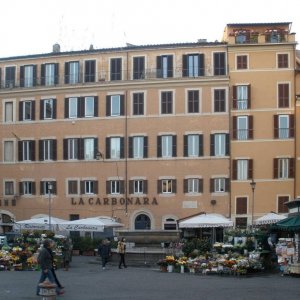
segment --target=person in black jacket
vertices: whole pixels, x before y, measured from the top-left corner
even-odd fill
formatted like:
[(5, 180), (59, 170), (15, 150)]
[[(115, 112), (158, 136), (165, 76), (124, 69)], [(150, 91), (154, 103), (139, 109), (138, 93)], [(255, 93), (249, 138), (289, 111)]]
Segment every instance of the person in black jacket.
[[(39, 284), (43, 282), (48, 278), (48, 280), (52, 283), (56, 285), (57, 281), (56, 277), (53, 271), (53, 260), (52, 245), (52, 241), (48, 239), (45, 239), (43, 243), (43, 247), (40, 251), (40, 252), (38, 256), (38, 262), (41, 268), (41, 275), (38, 283), (37, 290), (36, 294), (39, 295), (40, 289)], [(57, 295), (60, 295), (64, 293), (60, 287), (56, 286), (56, 291)]]
[(111, 256), (111, 247), (110, 243), (107, 239), (103, 239), (99, 247), (98, 248), (98, 253), (100, 256), (102, 260), (102, 269), (105, 270), (105, 268), (110, 256)]

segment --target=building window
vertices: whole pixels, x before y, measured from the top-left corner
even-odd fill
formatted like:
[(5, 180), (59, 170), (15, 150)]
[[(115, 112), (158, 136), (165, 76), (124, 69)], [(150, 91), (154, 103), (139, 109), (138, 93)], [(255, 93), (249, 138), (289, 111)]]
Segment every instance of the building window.
[(19, 141), (18, 144), (18, 155), (19, 161), (34, 161), (35, 159), (35, 141), (28, 140), (26, 141)]
[(172, 114), (173, 112), (173, 93), (169, 91), (170, 92), (161, 92), (161, 114)]
[(191, 54), (187, 55), (183, 55), (183, 77), (193, 77), (204, 76), (204, 54)]
[(288, 213), (289, 211), (288, 207), (286, 207), (288, 206), (284, 204), (289, 201), (289, 196), (278, 196), (277, 203), (278, 209), (278, 213)]
[(284, 139), (293, 138), (295, 133), (294, 132), (295, 124), (294, 115), (274, 115), (274, 138), (279, 139)]
[(171, 55), (164, 55), (162, 56), (157, 56), (157, 78), (168, 78), (173, 77), (173, 56)]
[(85, 103), (84, 108), (85, 108), (84, 115), (86, 117), (94, 117), (95, 113), (94, 114), (95, 110), (94, 105), (95, 101), (93, 96), (92, 98), (91, 96), (89, 97), (85, 97), (84, 100), (84, 105)]
[(35, 182), (31, 181), (22, 181), (24, 182), (20, 182), (20, 194), (23, 195), (35, 195)]
[(133, 158), (137, 159), (146, 158), (148, 155), (148, 137), (140, 136), (136, 136), (134, 137), (129, 137), (129, 158)]
[(71, 195), (78, 195), (78, 180), (68, 180), (68, 194)]
[[(40, 184), (40, 194), (43, 195), (49, 195), (49, 193), (53, 194), (57, 194), (57, 186), (56, 181), (41, 181)], [(52, 187), (51, 191), (49, 190), (49, 186), (51, 183)]]
[(14, 110), (13, 106), (14, 108), (13, 102), (9, 101), (10, 102), (6, 101), (8, 102), (4, 102), (4, 112), (5, 114), (4, 119), (5, 123), (10, 123), (14, 121), (13, 108)]
[(195, 134), (191, 134), (187, 135), (184, 135), (184, 156), (187, 157), (196, 157), (203, 156), (203, 135)]
[(236, 214), (247, 214), (247, 197), (239, 197), (237, 198), (236, 199)]
[(237, 69), (239, 70), (244, 69), (248, 69), (248, 56), (246, 55), (239, 55), (236, 57), (237, 61)]
[(288, 54), (278, 54), (277, 56), (277, 60), (278, 68), (288, 68), (289, 66), (289, 59)]
[(84, 79), (85, 82), (95, 82), (96, 76), (96, 60), (86, 60), (85, 62)]
[(110, 62), (110, 79), (111, 81), (118, 80), (122, 80), (122, 59), (120, 58), (112, 58)]
[(213, 156), (225, 156), (229, 155), (229, 134), (221, 133), (211, 134), (211, 144), (210, 155)]
[(93, 180), (83, 180), (85, 181), (81, 181), (81, 194), (85, 194), (88, 195), (93, 194), (97, 194), (98, 192), (98, 182)]
[(167, 218), (164, 223), (164, 230), (177, 230), (177, 223), (175, 219), (171, 218)]
[(35, 120), (35, 101), (23, 101), (19, 102), (19, 121), (30, 121)]
[(144, 93), (133, 93), (133, 115), (144, 115)]
[(225, 89), (215, 89), (214, 92), (214, 112), (225, 112), (226, 110), (226, 93)]
[(3, 158), (4, 162), (14, 162), (14, 142), (12, 141), (4, 141), (4, 156)]
[(94, 117), (98, 116), (98, 97), (96, 96), (89, 96), (85, 97), (76, 97), (66, 98), (65, 101), (65, 118), (83, 118)]
[(295, 167), (294, 162), (295, 164), (295, 159), (293, 158), (275, 158), (274, 161), (274, 178), (279, 179), (283, 179), (294, 178), (295, 174)]
[(190, 90), (187, 95), (188, 97), (188, 113), (198, 113), (200, 112), (199, 97), (199, 91), (197, 90)]
[(77, 138), (70, 138), (68, 139), (64, 139), (64, 159), (67, 160), (71, 160), (78, 159), (79, 157), (79, 139)]
[(119, 159), (124, 158), (124, 138), (122, 137), (110, 137), (106, 138), (106, 158), (111, 159)]
[(120, 194), (124, 194), (124, 180), (109, 180), (111, 181), (107, 181), (106, 186), (106, 194), (110, 194), (115, 195)]
[(197, 193), (202, 193), (203, 191), (203, 179), (195, 178), (187, 178), (189, 179), (184, 179), (184, 193), (194, 194)]
[(14, 183), (13, 181), (5, 181), (4, 184), (4, 190), (5, 196), (10, 196), (15, 194)]
[(210, 192), (213, 193), (219, 193), (228, 192), (229, 190), (229, 179), (227, 178), (212, 178), (210, 181)]
[(96, 143), (97, 139), (93, 138), (85, 138), (83, 139), (84, 143), (84, 159), (87, 160), (91, 160), (95, 158), (95, 149), (97, 148), (97, 144)]
[(233, 119), (233, 139), (240, 140), (244, 140), (253, 139), (253, 116), (234, 116)]
[(59, 68), (58, 67), (58, 63), (49, 63), (45, 64), (42, 64), (41, 67), (41, 84), (47, 86), (52, 86), (56, 84), (58, 84), (58, 72)]
[(20, 67), (20, 83), (21, 87), (32, 87), (36, 85), (37, 73), (37, 66), (35, 65), (26, 65)]
[(5, 87), (7, 88), (11, 88), (15, 87), (15, 81), (16, 67), (14, 66), (10, 66), (5, 68)]
[(233, 169), (232, 167), (233, 177), (232, 175), (233, 180), (248, 180), (252, 178), (253, 178), (253, 160), (251, 159), (240, 159), (236, 160), (233, 160)]
[(123, 116), (125, 111), (124, 99), (124, 95), (113, 95), (111, 96), (107, 96), (106, 103), (106, 116), (114, 116), (112, 117), (119, 116)]
[(80, 82), (80, 68), (79, 61), (74, 61), (72, 62), (66, 62), (65, 65), (65, 83), (68, 84), (76, 84)]
[(157, 146), (157, 156), (165, 158), (176, 157), (176, 136), (170, 135), (165, 135), (161, 136), (158, 136)]
[(250, 85), (239, 85), (237, 86), (233, 86), (233, 109), (242, 110), (249, 109), (250, 107)]
[(289, 106), (289, 84), (278, 84), (278, 107), (281, 108), (288, 108)]
[(145, 57), (134, 57), (133, 60), (133, 79), (144, 79), (145, 77)]
[(40, 140), (39, 143), (39, 160), (42, 161), (49, 161), (56, 160), (57, 150), (56, 152), (57, 142), (58, 141), (50, 139), (48, 140)]
[(56, 99), (44, 99), (40, 101), (40, 119), (42, 120), (46, 120), (55, 119), (56, 117)]
[(68, 99), (68, 118), (77, 118), (78, 116), (78, 99), (77, 97), (73, 97)]
[(236, 218), (235, 219), (235, 224), (236, 228), (245, 229), (247, 228), (247, 217), (238, 217)]
[(158, 193), (161, 194), (172, 194), (176, 193), (176, 180), (174, 179), (165, 179), (161, 180), (158, 180)]
[(222, 75), (226, 75), (226, 63), (225, 52), (216, 52), (213, 54), (214, 66), (214, 74), (215, 76)]
[(147, 180), (139, 179), (135, 180), (130, 180), (129, 183), (129, 193), (132, 194), (147, 194)]
[(134, 227), (135, 230), (150, 230), (151, 228), (151, 222), (150, 218), (146, 215), (145, 214), (141, 214), (137, 216), (135, 220)]

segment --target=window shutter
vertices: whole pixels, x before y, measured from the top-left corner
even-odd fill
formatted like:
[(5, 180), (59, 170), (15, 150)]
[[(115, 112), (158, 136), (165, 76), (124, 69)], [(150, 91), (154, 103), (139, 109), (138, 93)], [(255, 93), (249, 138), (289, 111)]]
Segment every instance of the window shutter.
[(274, 133), (274, 138), (277, 139), (279, 138), (279, 127), (278, 129), (279, 123), (279, 117), (278, 115), (274, 115), (273, 117)]
[(63, 158), (64, 160), (68, 160), (68, 139), (63, 139)]
[(177, 190), (177, 183), (176, 179), (173, 179), (172, 182), (172, 193), (176, 194)]
[(210, 178), (210, 193), (216, 192), (215, 191), (214, 185), (215, 179), (214, 178)]
[(233, 109), (237, 109), (237, 86), (233, 86), (233, 98), (232, 107)]
[(162, 138), (161, 136), (157, 136), (157, 157), (162, 157)]
[(65, 62), (65, 71), (64, 69), (65, 73), (64, 71), (65, 79), (64, 77), (65, 81), (64, 79), (65, 84), (68, 84), (69, 82), (69, 62)]
[(55, 63), (54, 65), (55, 75), (54, 81), (56, 85), (57, 84), (59, 83), (59, 63)]
[(38, 141), (39, 147), (39, 161), (43, 161), (44, 159), (43, 155), (44, 151), (44, 140), (40, 140)]
[(146, 194), (148, 193), (148, 181), (147, 180), (143, 180), (143, 193)]
[(106, 96), (106, 116), (111, 116), (111, 104), (110, 106), (111, 100), (111, 96)]
[(96, 179), (94, 182), (94, 192), (93, 190), (94, 194), (98, 194), (98, 182)]
[(162, 193), (162, 182), (163, 181), (159, 180), (157, 182), (157, 193), (160, 194)]
[(36, 183), (34, 182), (32, 182), (32, 195), (36, 195)]
[(233, 126), (233, 131), (232, 133), (233, 137), (232, 137), (235, 141), (237, 138), (237, 116), (233, 116), (232, 123), (233, 121), (232, 128)]
[(129, 194), (134, 194), (134, 188), (133, 190), (134, 186), (134, 180), (129, 180)]
[(120, 95), (120, 115), (123, 116), (125, 115), (125, 97), (124, 95)]
[(203, 179), (201, 179), (203, 178), (199, 179), (199, 193), (203, 193)]
[(111, 158), (110, 147), (111, 149), (110, 144), (110, 138), (108, 137), (106, 137), (106, 158), (109, 159)]
[(279, 159), (275, 158), (273, 160), (273, 177), (274, 179), (278, 179), (278, 160)]
[(203, 136), (201, 133), (199, 136), (199, 156), (203, 156), (204, 152), (203, 137)]
[(174, 135), (172, 137), (172, 157), (176, 157), (177, 155), (177, 137), (178, 136)]
[(128, 152), (128, 156), (129, 158), (133, 158), (133, 137), (129, 137), (129, 141), (128, 145), (129, 147)]
[(93, 152), (94, 150), (93, 157), (95, 160), (96, 158), (96, 157), (98, 150), (98, 138), (94, 138), (94, 147)]
[(167, 59), (167, 66), (168, 70), (167, 71), (168, 77), (173, 77), (173, 56), (171, 55), (169, 55)]
[(84, 140), (83, 138), (79, 138), (78, 141), (78, 158), (79, 160), (83, 160), (84, 158)]
[(69, 98), (65, 98), (65, 105), (64, 109), (65, 111), (64, 112), (65, 118), (69, 118)]
[(124, 137), (120, 137), (120, 157), (122, 160), (125, 156), (125, 149), (124, 145), (125, 147), (125, 142)]
[(290, 115), (289, 118), (289, 136), (290, 138), (294, 138), (295, 136), (295, 117), (294, 115)]
[(106, 193), (107, 195), (111, 194), (111, 181), (106, 181)]
[(247, 109), (250, 109), (251, 107), (251, 85), (248, 85), (247, 88), (247, 95), (248, 93), (247, 98)]
[(210, 156), (215, 156), (215, 136), (216, 135), (212, 134), (210, 136)]
[(247, 214), (247, 198), (245, 197), (238, 197), (236, 200), (236, 214)]
[(19, 104), (19, 121), (23, 121), (23, 101), (20, 101)]
[(57, 140), (52, 140), (52, 146), (53, 144), (52, 150), (52, 154), (51, 152), (52, 158), (55, 162), (57, 159)]
[(227, 157), (230, 153), (230, 138), (229, 134), (226, 134), (226, 145), (225, 154)]
[(198, 72), (199, 76), (204, 76), (205, 72), (204, 59), (204, 54), (200, 54), (198, 55), (199, 61)]
[(22, 141), (18, 141), (18, 161), (23, 161), (23, 143)]
[(229, 178), (225, 178), (225, 192), (229, 192), (230, 190), (230, 179)]
[(41, 85), (43, 85), (44, 87), (45, 83), (45, 64), (41, 64)]
[(144, 138), (144, 151), (143, 156), (144, 158), (148, 158), (148, 138), (146, 135)]
[(251, 115), (252, 116), (248, 116), (249, 127), (248, 132), (249, 130), (249, 139), (253, 139), (254, 134), (253, 123), (253, 116)]
[(40, 100), (40, 120), (44, 120), (44, 100)]
[(45, 186), (44, 182), (45, 181), (40, 181), (40, 195), (45, 195), (44, 184)]
[(33, 86), (36, 86), (37, 84), (37, 65), (33, 65)]
[(188, 193), (188, 179), (184, 179), (183, 183), (183, 187), (184, 193)]
[(188, 57), (187, 55), (183, 55), (182, 58), (182, 75), (183, 77), (187, 77), (188, 75)]
[(184, 150), (183, 148), (184, 157), (188, 157), (188, 135), (184, 135), (183, 139), (184, 141), (184, 148), (183, 146)]
[(80, 181), (80, 194), (85, 194), (85, 181)]
[(295, 159), (293, 158), (289, 158), (289, 178), (294, 178), (295, 176)]
[[(121, 180), (119, 181), (120, 185), (120, 194), (124, 194), (125, 192), (125, 181), (123, 180)], [(126, 200), (127, 202), (127, 199)]]
[(248, 179), (253, 179), (253, 159), (249, 159), (248, 162)]
[(31, 101), (31, 120), (35, 120), (35, 101)]
[(162, 69), (162, 58), (161, 56), (157, 56), (156, 58), (157, 72), (157, 78), (162, 78), (163, 74)]
[(53, 119), (56, 119), (57, 115), (57, 100), (55, 99), (53, 99)]
[(78, 97), (77, 100), (77, 108), (78, 106), (77, 113), (77, 117), (80, 118), (85, 117), (85, 97)]
[(24, 87), (24, 66), (20, 66), (20, 86), (23, 87)]
[(237, 180), (237, 160), (232, 160), (232, 178), (233, 180)]
[(94, 99), (94, 117), (98, 117), (99, 116), (98, 107), (98, 96), (95, 96)]
[(19, 182), (19, 191), (20, 195), (23, 195), (24, 193), (23, 186), (23, 182)]
[(35, 161), (35, 141), (30, 141), (30, 159), (31, 161)]

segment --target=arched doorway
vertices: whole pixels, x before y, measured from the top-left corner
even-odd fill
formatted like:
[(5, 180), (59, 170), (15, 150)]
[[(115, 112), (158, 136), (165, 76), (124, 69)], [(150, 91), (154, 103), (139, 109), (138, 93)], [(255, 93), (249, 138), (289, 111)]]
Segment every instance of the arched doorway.
[(139, 214), (135, 219), (135, 230), (150, 230), (151, 228), (151, 222), (150, 218), (146, 215), (144, 214)]

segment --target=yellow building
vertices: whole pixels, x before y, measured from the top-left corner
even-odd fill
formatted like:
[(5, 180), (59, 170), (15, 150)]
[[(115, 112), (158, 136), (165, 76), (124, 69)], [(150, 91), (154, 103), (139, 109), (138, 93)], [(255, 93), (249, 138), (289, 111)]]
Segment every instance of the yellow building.
[[(61, 52), (58, 44), (54, 45), (52, 53), (3, 58), (0, 59), (1, 80), (0, 99), (0, 140), (0, 214), (3, 224), (50, 212), (52, 216), (68, 219), (75, 219), (94, 216), (111, 216), (124, 223), (127, 230), (175, 230), (178, 219), (202, 212), (215, 212), (233, 219), (238, 226), (247, 226), (256, 218), (270, 211), (285, 213), (284, 202), (297, 196), (295, 162), (297, 157), (295, 140), (296, 48), (295, 35), (290, 32), (290, 23), (272, 23), (268, 24), (227, 24), (222, 42), (207, 42), (203, 40), (193, 43), (140, 46), (129, 45), (123, 48), (93, 49), (83, 51)], [(250, 184), (252, 178), (256, 183), (253, 194)], [(9, 230), (5, 225), (2, 230)]]

